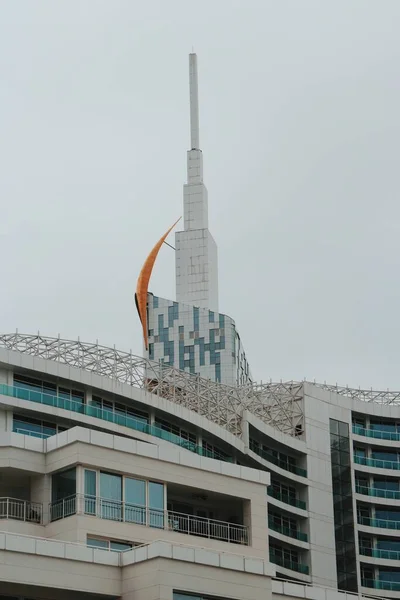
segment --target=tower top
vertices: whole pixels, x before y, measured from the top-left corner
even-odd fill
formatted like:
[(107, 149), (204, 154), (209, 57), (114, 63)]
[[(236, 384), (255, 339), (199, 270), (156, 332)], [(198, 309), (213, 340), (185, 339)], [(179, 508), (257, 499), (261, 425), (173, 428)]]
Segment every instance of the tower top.
[(199, 132), (199, 111), (198, 88), (197, 56), (194, 52), (189, 55), (189, 74), (190, 96), (190, 118), (191, 140), (191, 149), (200, 149)]

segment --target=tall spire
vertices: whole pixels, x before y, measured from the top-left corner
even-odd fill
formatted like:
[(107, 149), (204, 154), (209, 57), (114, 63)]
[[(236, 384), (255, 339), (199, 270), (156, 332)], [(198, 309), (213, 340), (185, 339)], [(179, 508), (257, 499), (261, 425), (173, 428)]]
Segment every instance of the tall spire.
[(197, 56), (194, 52), (189, 57), (190, 120), (191, 142), (191, 148), (187, 153), (187, 182), (184, 186), (184, 232), (176, 232), (176, 301), (212, 310), (218, 312), (218, 269), (217, 248), (214, 240), (208, 229), (208, 199), (207, 190), (203, 181), (203, 157), (200, 149), (199, 132), (199, 112), (198, 89)]
[(197, 56), (194, 52), (189, 55), (189, 73), (190, 95), (190, 116), (191, 138), (191, 149), (200, 149), (199, 132), (199, 111), (198, 88)]

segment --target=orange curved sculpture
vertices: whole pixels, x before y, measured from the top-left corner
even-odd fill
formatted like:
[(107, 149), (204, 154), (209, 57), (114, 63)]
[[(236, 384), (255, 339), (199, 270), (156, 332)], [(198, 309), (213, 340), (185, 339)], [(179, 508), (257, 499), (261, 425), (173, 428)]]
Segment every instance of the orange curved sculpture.
[(156, 258), (162, 245), (169, 234), (179, 221), (181, 216), (168, 230), (161, 238), (154, 247), (148, 256), (140, 272), (136, 287), (135, 300), (136, 306), (142, 326), (143, 332), (143, 337), (145, 345), (145, 349), (148, 350), (148, 334), (147, 311), (147, 299), (149, 282)]

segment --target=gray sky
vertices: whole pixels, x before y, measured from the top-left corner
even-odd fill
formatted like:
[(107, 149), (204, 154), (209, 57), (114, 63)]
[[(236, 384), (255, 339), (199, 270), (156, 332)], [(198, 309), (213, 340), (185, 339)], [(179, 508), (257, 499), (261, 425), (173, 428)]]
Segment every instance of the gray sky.
[[(194, 46), (199, 62), (201, 145), (204, 155), (205, 180), (209, 193), (210, 228), (219, 246), (220, 310), (235, 319), (256, 379), (311, 379), (361, 387), (400, 388), (400, 291), (399, 268), (400, 245), (399, 158), (400, 122), (400, 1), (390, 0), (156, 0), (0, 0), (0, 249), (2, 260), (0, 330), (76, 338), (141, 353), (140, 328), (133, 300), (137, 276), (149, 249), (182, 212), (182, 194), (189, 143), (188, 54)], [(155, 267), (151, 288), (156, 295), (174, 299), (174, 252), (165, 246)]]

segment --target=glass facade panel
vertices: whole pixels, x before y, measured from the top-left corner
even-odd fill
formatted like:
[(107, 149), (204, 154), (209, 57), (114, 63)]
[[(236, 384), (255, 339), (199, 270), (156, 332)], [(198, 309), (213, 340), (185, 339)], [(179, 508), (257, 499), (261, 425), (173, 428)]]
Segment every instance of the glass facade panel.
[[(349, 435), (349, 427), (347, 423), (330, 419), (330, 432), (332, 479), (336, 554), (336, 560), (338, 588), (346, 591), (357, 592), (356, 555), (353, 513), (353, 504), (351, 484)], [(364, 457), (366, 450), (357, 448), (353, 451), (356, 455), (359, 450)]]
[(148, 482), (148, 492), (149, 500), (148, 498), (149, 512), (149, 523), (151, 527), (164, 528), (164, 484), (156, 482)]
[(88, 546), (108, 550), (109, 548), (109, 541), (100, 539), (92, 538), (88, 537), (87, 540), (87, 544)]
[(118, 475), (102, 472), (100, 474), (100, 498), (102, 518), (114, 520), (121, 520), (122, 516), (122, 477)]
[(84, 475), (84, 482), (85, 504), (85, 514), (96, 514), (96, 472), (91, 470), (85, 470)]
[(146, 523), (146, 481), (130, 478), (125, 478), (125, 521), (142, 524)]
[(76, 510), (76, 467), (52, 475), (52, 502), (50, 519), (53, 521), (75, 514)]

